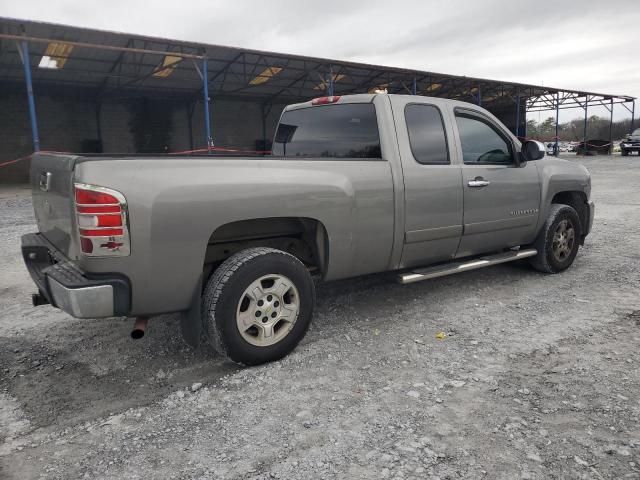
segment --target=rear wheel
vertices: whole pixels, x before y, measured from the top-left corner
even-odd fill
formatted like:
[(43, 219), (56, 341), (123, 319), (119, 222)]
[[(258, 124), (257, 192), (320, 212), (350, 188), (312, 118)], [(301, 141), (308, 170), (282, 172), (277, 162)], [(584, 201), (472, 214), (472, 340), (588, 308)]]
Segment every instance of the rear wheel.
[(314, 284), (306, 268), (296, 257), (276, 249), (259, 247), (244, 250), (230, 257), (216, 270), (206, 285), (203, 298), (202, 315), (206, 337), (217, 352), (238, 363), (249, 365), (255, 365), (282, 358), (294, 349), (306, 333), (311, 320), (315, 298)]
[(537, 270), (547, 273), (558, 273), (567, 269), (573, 262), (577, 254), (581, 232), (581, 225), (577, 212), (570, 206), (562, 204), (552, 204), (546, 221), (533, 246), (538, 251), (537, 255), (531, 258), (530, 263)]

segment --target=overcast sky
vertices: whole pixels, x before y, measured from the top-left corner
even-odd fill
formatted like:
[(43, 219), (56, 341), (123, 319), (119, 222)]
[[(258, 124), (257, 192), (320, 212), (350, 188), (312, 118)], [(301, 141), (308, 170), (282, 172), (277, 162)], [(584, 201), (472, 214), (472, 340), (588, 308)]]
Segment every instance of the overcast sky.
[[(466, 0), (362, 1), (358, 0), (284, 1), (201, 0), (140, 2), (119, 0), (6, 0), (0, 8), (0, 15), (4, 16), (193, 41), (308, 55), (448, 73), (640, 97), (640, 8), (637, 0), (535, 0)], [(562, 115), (564, 120), (583, 115), (576, 109)], [(617, 107), (616, 117), (630, 116), (622, 107)], [(594, 109), (593, 114), (608, 115), (603, 109)]]

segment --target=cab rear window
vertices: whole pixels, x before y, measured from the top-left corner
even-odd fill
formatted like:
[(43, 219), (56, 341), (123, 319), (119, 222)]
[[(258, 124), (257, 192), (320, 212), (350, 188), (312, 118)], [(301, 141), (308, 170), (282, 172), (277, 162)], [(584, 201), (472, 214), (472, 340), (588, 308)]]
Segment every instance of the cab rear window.
[(282, 115), (273, 143), (272, 154), (278, 156), (316, 158), (360, 158), (381, 159), (381, 152), (379, 134), (374, 104), (335, 104), (331, 105), (317, 106), (288, 111)]
[(405, 107), (405, 119), (409, 136), (410, 145), (413, 155), (417, 162), (424, 164), (450, 164), (449, 160), (445, 129), (440, 111), (437, 107), (431, 105), (417, 104), (410, 104)]

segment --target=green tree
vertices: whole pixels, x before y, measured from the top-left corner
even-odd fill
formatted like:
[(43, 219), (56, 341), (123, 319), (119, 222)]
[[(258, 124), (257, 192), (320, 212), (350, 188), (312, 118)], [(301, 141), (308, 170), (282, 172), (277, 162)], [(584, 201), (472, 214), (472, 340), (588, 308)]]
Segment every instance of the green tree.
[[(614, 141), (623, 139), (630, 131), (631, 127), (631, 123), (630, 119), (616, 121), (611, 124), (609, 118), (600, 117), (596, 115), (592, 115), (587, 122), (587, 139), (609, 140), (610, 130)], [(527, 121), (527, 137), (534, 138), (543, 141), (552, 141), (555, 136), (555, 119), (550, 117), (539, 123), (532, 119)], [(584, 136), (584, 118), (577, 118), (558, 126), (558, 136), (560, 141), (582, 141)], [(634, 123), (634, 128), (640, 128), (640, 119), (636, 119)]]

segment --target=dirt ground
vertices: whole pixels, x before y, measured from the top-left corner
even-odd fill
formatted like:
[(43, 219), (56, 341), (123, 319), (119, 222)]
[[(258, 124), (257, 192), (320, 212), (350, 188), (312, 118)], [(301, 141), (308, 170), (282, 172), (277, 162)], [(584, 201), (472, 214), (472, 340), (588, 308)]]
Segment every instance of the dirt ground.
[(77, 320), (50, 307), (32, 308), (29, 296), (34, 290), (19, 254), (19, 235), (35, 230), (29, 194), (25, 188), (0, 189), (0, 479), (145, 478), (250, 479), (571, 478), (640, 478), (640, 158), (579, 158), (593, 173), (593, 196), (597, 206), (594, 230), (569, 271), (552, 277), (535, 272), (524, 263), (510, 264), (405, 286), (393, 283), (384, 275), (324, 285), (319, 289), (317, 310), (311, 331), (293, 354), (280, 362), (243, 370), (205, 352), (194, 352), (182, 343), (176, 317), (153, 319), (144, 340), (130, 340), (131, 319)]

